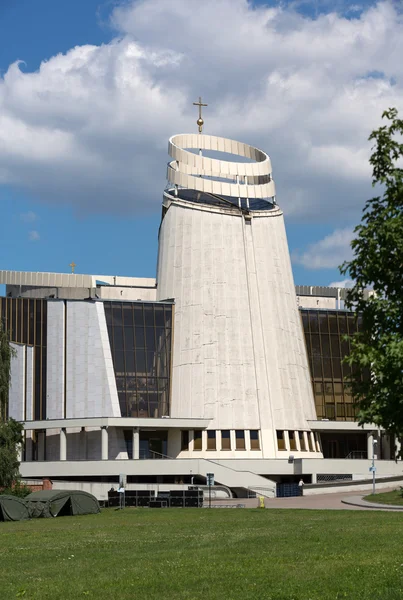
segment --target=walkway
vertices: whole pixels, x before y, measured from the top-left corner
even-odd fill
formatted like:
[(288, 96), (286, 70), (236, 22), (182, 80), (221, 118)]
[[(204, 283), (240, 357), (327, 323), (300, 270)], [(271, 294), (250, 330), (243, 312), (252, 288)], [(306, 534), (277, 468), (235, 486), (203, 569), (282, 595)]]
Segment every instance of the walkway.
[[(363, 492), (361, 496), (356, 493), (332, 493), (317, 495), (311, 495), (299, 497), (265, 499), (265, 505), (267, 509), (274, 508), (292, 509), (329, 510), (372, 510), (375, 508), (379, 510), (397, 510), (392, 508), (387, 508), (383, 505), (366, 502), (362, 498), (371, 492)], [(391, 489), (381, 491), (391, 491), (396, 488)]]

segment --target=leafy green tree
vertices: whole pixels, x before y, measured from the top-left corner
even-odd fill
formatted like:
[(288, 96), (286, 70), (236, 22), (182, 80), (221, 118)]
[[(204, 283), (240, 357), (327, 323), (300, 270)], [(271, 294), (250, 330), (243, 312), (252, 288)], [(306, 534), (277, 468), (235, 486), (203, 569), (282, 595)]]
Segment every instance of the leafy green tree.
[(2, 325), (1, 318), (0, 320), (0, 421), (4, 421), (6, 419), (10, 386), (11, 362), (13, 354), (13, 350), (9, 343), (7, 335)]
[[(361, 223), (355, 229), (355, 238), (352, 242), (353, 258), (341, 266), (341, 273), (350, 277), (355, 285), (348, 293), (347, 306), (362, 317), (362, 331), (351, 338), (351, 352), (345, 360), (352, 368), (351, 385), (353, 397), (358, 407), (358, 419), (361, 424), (372, 423), (383, 427), (390, 433), (402, 438), (403, 434), (403, 145), (403, 120), (399, 119), (396, 108), (391, 108), (381, 115), (388, 123), (373, 131), (369, 139), (374, 141), (370, 163), (373, 169), (373, 186), (378, 186), (381, 195), (368, 200), (365, 206)], [(370, 376), (362, 377), (362, 372), (367, 372)]]
[(23, 442), (23, 425), (13, 419), (8, 419), (10, 420), (0, 423), (0, 488), (11, 488), (14, 482), (17, 482), (19, 478), (19, 469), (18, 448)]

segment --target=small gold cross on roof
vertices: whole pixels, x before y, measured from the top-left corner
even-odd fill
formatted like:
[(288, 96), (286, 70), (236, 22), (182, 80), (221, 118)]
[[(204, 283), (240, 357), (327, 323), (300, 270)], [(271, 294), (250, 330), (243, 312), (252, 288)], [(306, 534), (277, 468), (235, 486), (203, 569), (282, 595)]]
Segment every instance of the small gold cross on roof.
[(199, 102), (193, 102), (193, 106), (194, 105), (199, 107), (199, 117), (197, 121), (198, 129), (199, 129), (199, 133), (203, 133), (202, 132), (204, 121), (202, 117), (202, 107), (205, 106), (205, 107), (209, 105), (207, 104), (202, 103), (202, 99), (203, 98), (199, 97)]
[(71, 268), (71, 272), (74, 273), (74, 270), (77, 265), (74, 262), (74, 261), (69, 265)]

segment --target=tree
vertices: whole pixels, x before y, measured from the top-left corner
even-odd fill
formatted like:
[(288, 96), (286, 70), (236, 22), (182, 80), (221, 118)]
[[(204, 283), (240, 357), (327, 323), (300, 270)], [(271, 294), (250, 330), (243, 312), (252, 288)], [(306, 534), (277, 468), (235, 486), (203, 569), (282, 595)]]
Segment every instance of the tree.
[(9, 419), (9, 420), (0, 424), (0, 488), (11, 488), (14, 482), (18, 481), (19, 477), (19, 470), (18, 449), (23, 442), (23, 425), (13, 419)]
[(0, 320), (0, 422), (6, 419), (8, 404), (9, 393), (11, 377), (11, 361), (14, 353), (9, 343), (7, 335)]
[[(399, 119), (396, 108), (389, 108), (381, 117), (389, 122), (373, 132), (368, 139), (375, 141), (370, 160), (373, 170), (373, 186), (380, 186), (381, 195), (368, 200), (364, 209), (361, 223), (355, 229), (355, 238), (352, 242), (353, 258), (341, 266), (341, 274), (350, 276), (354, 284), (347, 297), (347, 307), (354, 310), (362, 321), (361, 331), (351, 338), (351, 352), (344, 360), (352, 367), (351, 384), (353, 398), (358, 408), (358, 419), (360, 424), (371, 423), (381, 426), (390, 433), (399, 437), (403, 437), (403, 167), (403, 144), (400, 139), (403, 134), (403, 120)], [(362, 377), (362, 372), (368, 372), (368, 377)]]

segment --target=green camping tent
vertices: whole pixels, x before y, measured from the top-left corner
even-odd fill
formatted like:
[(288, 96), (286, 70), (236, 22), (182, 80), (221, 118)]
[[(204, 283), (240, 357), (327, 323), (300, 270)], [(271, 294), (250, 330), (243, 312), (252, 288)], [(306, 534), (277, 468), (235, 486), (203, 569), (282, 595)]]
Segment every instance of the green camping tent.
[(0, 495), (0, 521), (17, 521), (31, 518), (30, 516), (27, 502), (24, 500), (18, 497), (10, 495)]
[(33, 492), (26, 497), (31, 516), (35, 518), (41, 517), (45, 518), (70, 515), (95, 514), (100, 512), (99, 504), (95, 496), (87, 492), (75, 490), (45, 490), (43, 491)]

